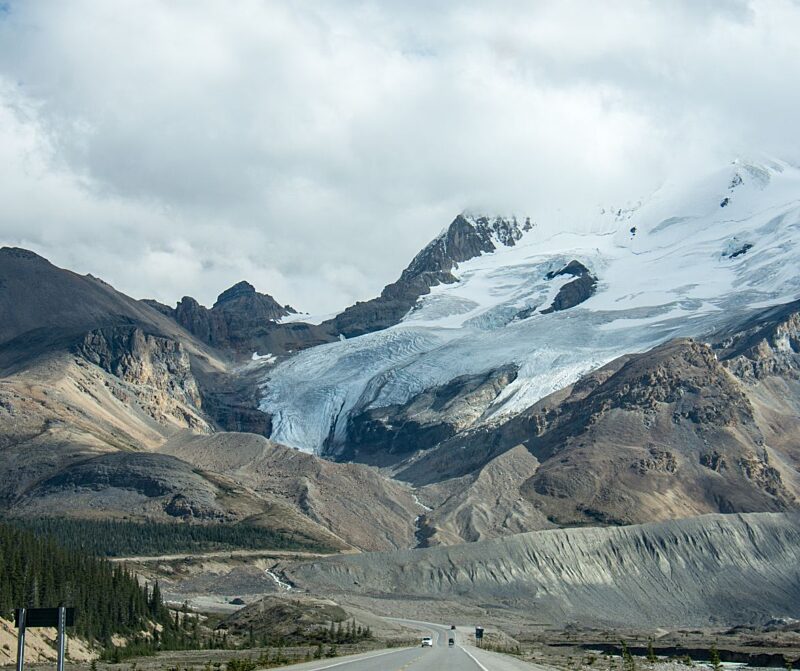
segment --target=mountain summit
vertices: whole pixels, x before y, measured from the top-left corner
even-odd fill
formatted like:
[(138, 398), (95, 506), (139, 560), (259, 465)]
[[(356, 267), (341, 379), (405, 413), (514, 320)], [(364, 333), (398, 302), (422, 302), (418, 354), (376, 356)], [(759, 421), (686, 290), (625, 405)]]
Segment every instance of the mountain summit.
[(357, 303), (333, 319), (331, 323), (336, 332), (348, 338), (384, 329), (399, 323), (415, 305), (420, 297), (427, 295), (436, 285), (453, 283), (457, 281), (452, 271), (461, 263), (495, 251), (502, 247), (512, 247), (521, 239), (524, 231), (531, 229), (529, 219), (521, 227), (516, 219), (476, 217), (461, 214), (457, 216), (445, 230), (416, 255), (397, 281), (386, 286), (379, 297), (369, 301)]
[(171, 317), (195, 336), (212, 346), (224, 350), (249, 354), (257, 350), (262, 339), (269, 334), (278, 320), (296, 312), (289, 306), (282, 306), (270, 295), (257, 292), (254, 286), (245, 281), (241, 281), (221, 293), (211, 309), (202, 306), (193, 297), (183, 297), (174, 309), (151, 301), (145, 301)]

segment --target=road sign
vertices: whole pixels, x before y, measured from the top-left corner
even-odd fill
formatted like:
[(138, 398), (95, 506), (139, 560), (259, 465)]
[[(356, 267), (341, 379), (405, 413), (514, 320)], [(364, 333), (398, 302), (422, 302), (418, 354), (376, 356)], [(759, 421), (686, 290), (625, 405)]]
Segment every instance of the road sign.
[(483, 638), (484, 628), (482, 627), (477, 627), (476, 625), (475, 634), (475, 638), (479, 640)]
[[(58, 627), (59, 623), (59, 608), (29, 608), (25, 610), (25, 618), (24, 625), (26, 628), (37, 627)], [(66, 608), (64, 626), (74, 626), (75, 612), (75, 608)], [(15, 609), (14, 613), (15, 627), (20, 627), (22, 609)]]
[(57, 608), (35, 608), (29, 609), (25, 608), (15, 609), (14, 613), (15, 625), (18, 629), (17, 671), (24, 671), (25, 632), (28, 627), (57, 627), (57, 647), (58, 651), (57, 664), (57, 671), (64, 671), (66, 633), (64, 628), (74, 625), (75, 609), (61, 606)]

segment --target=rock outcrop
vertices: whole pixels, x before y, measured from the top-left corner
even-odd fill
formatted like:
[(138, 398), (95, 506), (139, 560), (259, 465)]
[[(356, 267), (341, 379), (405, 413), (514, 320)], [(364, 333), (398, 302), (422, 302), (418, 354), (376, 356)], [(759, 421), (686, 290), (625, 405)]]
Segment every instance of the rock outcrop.
[(344, 623), (352, 616), (334, 601), (297, 593), (289, 598), (277, 596), (267, 596), (227, 617), (224, 622), (225, 629), (230, 634), (245, 637), (255, 636), (258, 640), (296, 641), (300, 644), (306, 644), (309, 639), (315, 637), (323, 638), (333, 623)]
[(795, 379), (800, 378), (800, 300), (759, 313), (753, 320), (727, 332), (718, 333), (713, 337), (714, 347), (718, 357), (724, 361), (724, 365), (737, 377), (751, 384), (772, 376), (780, 376)]
[(140, 328), (132, 326), (100, 329), (86, 333), (76, 347), (76, 352), (91, 363), (131, 384), (153, 387), (200, 409), (202, 405), (200, 394), (192, 372), (189, 356), (180, 342), (164, 337), (146, 334)]
[(597, 284), (597, 280), (585, 266), (575, 259), (558, 271), (549, 273), (545, 277), (550, 280), (560, 276), (571, 276), (575, 278), (560, 289), (550, 306), (541, 311), (544, 314), (569, 309), (585, 301), (594, 294)]
[(257, 292), (249, 282), (241, 281), (220, 294), (211, 309), (202, 306), (192, 297), (183, 297), (174, 310), (153, 301), (145, 301), (151, 306), (172, 317), (183, 327), (202, 341), (216, 348), (249, 354), (258, 349), (264, 339), (275, 327), (275, 323), (283, 317), (296, 312), (289, 306), (282, 306), (270, 295)]
[(385, 465), (394, 463), (414, 452), (431, 448), (458, 433), (467, 429), (480, 419), (504, 388), (516, 378), (516, 367), (510, 366), (482, 374), (457, 377), (445, 385), (424, 391), (405, 404), (369, 409), (351, 418), (348, 424), (348, 432), (343, 451), (336, 455), (338, 459)]
[(451, 271), (460, 263), (497, 249), (498, 245), (513, 246), (530, 227), (530, 221), (520, 224), (514, 219), (476, 217), (458, 215), (445, 231), (430, 243), (415, 257), (396, 282), (386, 286), (379, 297), (365, 302), (358, 302), (331, 320), (330, 324), (335, 332), (348, 338), (383, 329), (398, 323), (415, 304), (419, 297), (428, 294), (433, 286), (455, 282), (455, 278)]

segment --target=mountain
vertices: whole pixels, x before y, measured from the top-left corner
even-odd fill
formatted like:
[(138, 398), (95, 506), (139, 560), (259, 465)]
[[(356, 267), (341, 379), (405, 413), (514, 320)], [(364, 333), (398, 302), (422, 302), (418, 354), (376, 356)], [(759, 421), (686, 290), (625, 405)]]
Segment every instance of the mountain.
[(217, 355), (160, 313), (118, 292), (100, 280), (58, 268), (30, 251), (4, 247), (0, 252), (0, 436), (3, 464), (0, 498), (7, 501), (42, 478), (55, 474), (66, 464), (111, 450), (148, 448), (156, 445), (176, 430), (212, 431), (213, 420), (202, 411), (202, 394), (195, 374), (224, 370), (225, 364)]
[(185, 297), (175, 309), (126, 297), (101, 281), (61, 270), (28, 251), (4, 249), (0, 255), (0, 307), (8, 317), (0, 334), (1, 499), (13, 514), (35, 516), (54, 508), (68, 515), (98, 514), (209, 523), (261, 519), (267, 524), (286, 523), (340, 544), (369, 550), (460, 543), (561, 526), (626, 525), (715, 513), (790, 511), (800, 502), (800, 387), (800, 281), (797, 277), (800, 171), (785, 162), (733, 164), (695, 184), (665, 188), (634, 208), (603, 209), (574, 223), (547, 216), (526, 220), (460, 215), (413, 259), (400, 278), (372, 301), (360, 304), (325, 322), (313, 325), (244, 281), (224, 292), (210, 310)]
[[(421, 510), (407, 486), (390, 480), (365, 466), (332, 464), (275, 444), (253, 433), (223, 432), (233, 427), (269, 433), (269, 418), (253, 406), (254, 374), (260, 363), (244, 366), (228, 357), (227, 351), (209, 346), (152, 305), (131, 299), (99, 280), (60, 269), (32, 252), (13, 248), (0, 249), (0, 500), (5, 516), (30, 517), (57, 515), (82, 518), (107, 517), (196, 523), (200, 524), (249, 522), (311, 539), (326, 547), (384, 549), (413, 545), (414, 518)], [(251, 313), (252, 320), (285, 312), (242, 283), (223, 294), (212, 310), (232, 322)], [(357, 510), (367, 501), (376, 516), (366, 520)]]
[(0, 313), (4, 317), (0, 323), (0, 364), (4, 369), (25, 363), (41, 354), (46, 354), (58, 349), (68, 349), (87, 333), (99, 329), (125, 329), (136, 328), (149, 335), (182, 340), (187, 351), (201, 355), (207, 355), (205, 348), (159, 312), (114, 290), (110, 285), (90, 275), (83, 276), (58, 268), (36, 254), (24, 249), (4, 247), (0, 249)]
[[(667, 187), (633, 209), (604, 210), (562, 232), (556, 222), (541, 220), (517, 229), (511, 241), (449, 265), (448, 275), (419, 298), (399, 323), (382, 330), (304, 351), (264, 372), (261, 408), (272, 417), (272, 440), (335, 459), (387, 467), (396, 479), (411, 483), (429, 509), (418, 523), (417, 538), (421, 545), (464, 542), (562, 525), (628, 524), (714, 513), (781, 511), (799, 507), (800, 425), (798, 314), (800, 242), (800, 169), (777, 162), (762, 165), (736, 163), (694, 185)], [(444, 250), (446, 235), (436, 238), (425, 250)], [(480, 220), (462, 218), (460, 225), (479, 231)]]
[[(602, 209), (573, 221), (554, 215), (533, 218), (511, 245), (502, 244), (449, 268), (453, 281), (441, 282), (422, 295), (395, 326), (305, 350), (265, 372), (262, 409), (273, 417), (273, 440), (309, 451), (350, 458), (360, 419), (373, 410), (404, 405), (420, 394), (460, 379), (493, 375), (492, 371), (517, 370), (505, 387), (474, 410), (476, 424), (489, 425), (531, 407), (536, 402), (619, 357), (648, 350), (677, 337), (703, 338), (766, 307), (790, 302), (800, 296), (800, 279), (793, 270), (798, 263), (800, 170), (783, 162), (732, 164), (696, 183), (666, 187), (632, 209)], [(428, 249), (442, 249), (445, 243), (439, 237)], [(475, 220), (462, 219), (464, 225), (477, 230)]]

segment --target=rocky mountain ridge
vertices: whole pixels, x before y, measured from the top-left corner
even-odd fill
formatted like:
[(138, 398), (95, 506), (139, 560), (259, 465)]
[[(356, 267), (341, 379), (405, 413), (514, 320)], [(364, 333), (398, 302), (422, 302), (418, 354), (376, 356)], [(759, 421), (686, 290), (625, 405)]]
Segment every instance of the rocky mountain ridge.
[(336, 332), (349, 338), (384, 329), (397, 324), (414, 306), (420, 297), (428, 294), (433, 286), (452, 283), (457, 280), (451, 271), (460, 263), (494, 251), (500, 246), (513, 247), (531, 227), (530, 219), (521, 224), (515, 218), (507, 219), (500, 217), (474, 217), (461, 214), (457, 216), (445, 230), (416, 255), (397, 281), (386, 286), (378, 297), (369, 301), (356, 303), (330, 321)]
[(252, 285), (243, 281), (224, 291), (209, 310), (190, 297), (183, 297), (174, 308), (147, 299), (143, 302), (168, 316), (205, 343), (240, 357), (256, 353), (284, 354), (335, 341), (340, 337), (349, 338), (384, 329), (398, 323), (414, 306), (420, 297), (429, 293), (433, 286), (457, 281), (452, 272), (459, 263), (496, 250), (500, 246), (513, 246), (532, 226), (529, 219), (521, 224), (513, 218), (457, 215), (445, 230), (418, 253), (396, 281), (386, 286), (377, 298), (355, 304), (334, 317), (317, 324), (304, 322), (302, 316), (289, 306), (280, 306), (270, 295), (258, 293)]
[(226, 351), (249, 353), (270, 330), (271, 325), (278, 320), (296, 312), (289, 306), (281, 306), (270, 295), (258, 293), (252, 285), (245, 281), (241, 281), (220, 294), (210, 310), (201, 305), (192, 297), (183, 297), (174, 309), (154, 301), (144, 301), (173, 319), (184, 328), (202, 341), (213, 347)]

